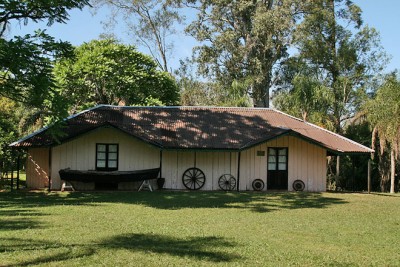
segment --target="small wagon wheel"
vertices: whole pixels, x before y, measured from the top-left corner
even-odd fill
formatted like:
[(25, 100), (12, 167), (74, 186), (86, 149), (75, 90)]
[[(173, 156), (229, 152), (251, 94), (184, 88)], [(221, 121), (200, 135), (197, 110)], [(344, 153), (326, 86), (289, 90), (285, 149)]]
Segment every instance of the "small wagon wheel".
[(297, 191), (303, 191), (305, 188), (305, 183), (301, 180), (296, 180), (292, 183), (294, 184), (292, 185), (294, 190)]
[(187, 189), (193, 190), (197, 190), (203, 187), (205, 183), (206, 178), (204, 172), (199, 169), (195, 167), (193, 167), (188, 169), (183, 173), (182, 177), (182, 181), (184, 185)]
[(219, 178), (218, 182), (219, 188), (223, 190), (228, 191), (234, 190), (236, 186), (236, 179), (230, 174), (224, 174)]
[(252, 186), (255, 191), (259, 191), (263, 190), (264, 186), (265, 186), (264, 182), (260, 179), (256, 179), (252, 182)]

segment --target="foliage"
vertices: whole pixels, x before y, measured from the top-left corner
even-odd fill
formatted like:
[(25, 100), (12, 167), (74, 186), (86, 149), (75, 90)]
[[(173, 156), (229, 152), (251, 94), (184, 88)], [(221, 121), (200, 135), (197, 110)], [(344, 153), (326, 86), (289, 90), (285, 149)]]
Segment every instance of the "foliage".
[[(326, 114), (333, 125), (335, 132), (343, 133), (344, 122), (353, 116), (366, 98), (367, 89), (373, 77), (381, 72), (385, 63), (385, 56), (379, 43), (379, 37), (376, 30), (367, 26), (362, 28), (361, 9), (351, 1), (334, 0), (307, 1), (304, 18), (296, 29), (294, 38), (300, 61), (307, 65), (307, 68), (315, 70), (311, 74), (311, 79), (319, 82), (322, 86), (327, 88), (331, 91), (331, 95)], [(294, 81), (289, 77), (289, 83)], [(303, 72), (299, 68), (298, 73)]]
[(200, 74), (214, 79), (226, 90), (231, 87), (234, 82), (245, 83), (251, 82), (246, 89), (248, 94), (252, 96), (258, 106), (269, 106), (269, 91), (274, 83), (273, 71), (277, 64), (288, 55), (287, 50), (291, 40), (291, 35), (302, 1), (291, 0), (287, 1), (229, 1), (220, 0), (216, 1), (190, 1), (198, 11), (197, 19), (187, 27), (186, 31), (202, 44), (195, 49), (196, 60), (198, 64)]
[(26, 25), (30, 20), (34, 22), (45, 21), (50, 25), (54, 22), (64, 23), (68, 17), (67, 11), (73, 8), (82, 8), (89, 3), (87, 0), (28, 0), (24, 1), (14, 0), (7, 0), (0, 2), (0, 95), (32, 106), (41, 107), (47, 103), (43, 103), (47, 98), (53, 103), (53, 97), (56, 97), (56, 93), (51, 91), (53, 87), (52, 66), (53, 60), (65, 56), (69, 56), (71, 51), (71, 47), (69, 43), (54, 40), (54, 38), (39, 30), (32, 35), (18, 36), (8, 40), (3, 37), (8, 25), (13, 21), (17, 21), (22, 22)]
[(128, 0), (95, 0), (94, 3), (98, 8), (104, 5), (106, 5), (111, 8), (112, 14), (108, 26), (112, 27), (114, 23), (117, 23), (117, 16), (121, 14), (129, 31), (128, 32), (135, 40), (139, 44), (143, 45), (150, 53), (161, 69), (166, 72), (170, 71), (168, 64), (168, 57), (173, 45), (174, 40), (170, 39), (176, 32), (176, 24), (181, 23), (183, 19), (182, 12), (180, 12), (166, 1), (156, 0), (138, 0), (134, 1)]
[(171, 105), (176, 103), (178, 99), (177, 87), (173, 78), (167, 73), (156, 70), (156, 63), (149, 57), (137, 51), (134, 46), (129, 46), (117, 43), (116, 40), (108, 39), (106, 40), (95, 40), (84, 44), (76, 48), (74, 58), (60, 60), (55, 67), (55, 75), (62, 95), (69, 100), (70, 105), (70, 111), (81, 110), (96, 104), (110, 104), (145, 105), (150, 98), (158, 100), (167, 105)]
[(4, 97), (0, 97), (0, 179), (3, 172), (8, 170), (12, 160), (11, 152), (8, 148), (8, 145), (13, 142), (17, 138), (18, 134), (17, 128), (16, 126), (18, 122), (15, 113), (15, 109), (17, 108), (17, 104), (13, 101)]
[[(400, 159), (400, 82), (395, 73), (387, 77), (384, 84), (379, 88), (374, 98), (369, 101), (365, 106), (365, 110), (367, 114), (367, 118), (373, 127), (372, 141), (373, 148), (377, 147), (377, 142), (379, 139), (380, 168), (382, 184), (382, 189), (384, 189), (389, 177), (390, 172), (391, 182), (390, 191), (394, 193), (395, 165), (395, 158)], [(392, 157), (390, 165), (391, 167), (389, 172), (387, 157), (388, 153)]]
[(46, 20), (49, 26), (55, 22), (64, 23), (68, 20), (68, 10), (75, 8), (82, 9), (85, 5), (89, 5), (89, 0), (14, 0), (2, 0), (0, 3), (0, 37), (2, 37), (12, 20), (16, 20), (27, 25), (28, 21), (30, 20), (34, 22), (42, 21)]
[(400, 243), (398, 229), (400, 198), (398, 194), (390, 196), (385, 195), (314, 193), (264, 193), (234, 192), (230, 193), (220, 192), (82, 192), (67, 193), (19, 192), (0, 192), (0, 227), (2, 235), (0, 242), (0, 262), (7, 266), (43, 265), (48, 266), (95, 266), (99, 264), (109, 266), (281, 266), (326, 266), (330, 265), (353, 266), (392, 266), (400, 262), (398, 250)]
[(274, 97), (274, 106), (279, 109), (287, 113), (318, 125), (323, 126), (329, 129), (333, 128), (326, 113), (327, 109), (328, 109), (333, 97), (330, 90), (316, 79), (311, 76), (297, 75), (292, 79), (293, 86), (290, 91), (288, 90), (282, 90), (277, 92)]
[(222, 88), (219, 83), (215, 82), (200, 81), (195, 78), (192, 73), (193, 73), (192, 67), (195, 65), (193, 61), (186, 59), (185, 61), (181, 60), (181, 65), (179, 69), (174, 72), (177, 77), (178, 83), (180, 90), (181, 99), (180, 104), (186, 106), (240, 106), (245, 107), (251, 105), (251, 101), (247, 94), (247, 89), (248, 83), (244, 82), (233, 81), (232, 85), (228, 88)]
[(2, 0), (0, 4), (0, 87), (1, 107), (2, 111), (0, 121), (0, 141), (1, 147), (0, 160), (4, 162), (10, 161), (10, 152), (7, 146), (19, 136), (28, 128), (34, 127), (39, 121), (40, 126), (53, 123), (65, 116), (64, 102), (56, 90), (52, 73), (53, 63), (55, 59), (71, 55), (72, 48), (69, 43), (55, 40), (43, 31), (38, 30), (33, 34), (8, 38), (7, 29), (12, 22), (18, 22), (26, 25), (30, 22), (46, 21), (49, 26), (55, 22), (65, 23), (68, 18), (68, 10), (75, 8), (81, 9), (88, 4), (88, 0)]

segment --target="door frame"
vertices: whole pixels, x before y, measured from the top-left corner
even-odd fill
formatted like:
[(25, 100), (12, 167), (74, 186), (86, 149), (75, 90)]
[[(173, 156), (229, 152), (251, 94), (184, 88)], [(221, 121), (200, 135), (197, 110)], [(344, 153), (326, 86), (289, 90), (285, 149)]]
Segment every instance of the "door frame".
[[(289, 154), (288, 156), (289, 151), (288, 147), (267, 147), (267, 160), (266, 164), (267, 174), (267, 190), (287, 190), (288, 192), (289, 179), (288, 174)], [(285, 188), (271, 188), (271, 184), (273, 181), (271, 178), (272, 175), (271, 172), (281, 172), (283, 176), (284, 176), (286, 180), (285, 183), (286, 187)], [(279, 162), (280, 164), (279, 157), (279, 150), (283, 150), (281, 149), (286, 149), (286, 162), (285, 170), (279, 170)], [(276, 166), (275, 165), (275, 170), (269, 170), (269, 164), (270, 152), (271, 150), (275, 150), (275, 160), (276, 158), (275, 162)], [(278, 186), (279, 187), (279, 183)]]

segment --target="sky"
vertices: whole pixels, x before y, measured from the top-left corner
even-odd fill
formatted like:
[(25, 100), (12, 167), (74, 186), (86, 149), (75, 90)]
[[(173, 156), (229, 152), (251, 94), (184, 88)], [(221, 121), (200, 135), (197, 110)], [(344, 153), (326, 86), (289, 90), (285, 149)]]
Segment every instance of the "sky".
[[(382, 46), (391, 58), (391, 60), (386, 69), (387, 73), (400, 68), (400, 17), (399, 13), (400, 7), (400, 0), (353, 0), (363, 11), (363, 19), (365, 24), (378, 30), (380, 34)], [(48, 28), (43, 23), (37, 24), (29, 22), (27, 26), (15, 24), (10, 28), (9, 36), (31, 33), (38, 28), (43, 29), (47, 28), (46, 32), (58, 40), (68, 41), (74, 45), (79, 45), (85, 42), (88, 42), (93, 39), (98, 39), (100, 34), (105, 32), (102, 23), (106, 18), (109, 13), (106, 8), (100, 9), (94, 16), (89, 8), (84, 8), (83, 11), (77, 10), (70, 11), (70, 20), (65, 24), (54, 24)], [(191, 56), (192, 47), (196, 44), (194, 39), (187, 36), (181, 31), (176, 38), (177, 42), (174, 42), (174, 52), (170, 57), (170, 66), (174, 69), (178, 68), (180, 59)], [(116, 28), (118, 38), (125, 43), (133, 44), (133, 40), (121, 26)], [(147, 50), (138, 48), (142, 52), (147, 53)]]

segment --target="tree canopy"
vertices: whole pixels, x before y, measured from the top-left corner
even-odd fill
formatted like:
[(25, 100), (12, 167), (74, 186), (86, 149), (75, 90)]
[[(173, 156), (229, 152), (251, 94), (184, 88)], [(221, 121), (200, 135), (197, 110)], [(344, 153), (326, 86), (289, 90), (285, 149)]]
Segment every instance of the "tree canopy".
[[(363, 25), (361, 17), (361, 9), (351, 1), (334, 0), (307, 1), (304, 7), (304, 17), (294, 33), (294, 44), (298, 51), (295, 60), (284, 62), (290, 65), (283, 69), (287, 72), (282, 73), (282, 80), (287, 82), (290, 86), (283, 91), (296, 93), (294, 77), (305, 76), (317, 82), (313, 88), (327, 88), (331, 93), (330, 100), (325, 110), (334, 131), (343, 133), (344, 122), (353, 117), (365, 98), (373, 77), (381, 73), (385, 64), (385, 54), (380, 47), (379, 36), (375, 29)], [(279, 106), (284, 110), (285, 106)], [(319, 112), (317, 106), (315, 112)]]
[(149, 57), (137, 51), (135, 47), (121, 44), (112, 39), (106, 39), (104, 40), (94, 40), (77, 47), (74, 52), (74, 57), (62, 59), (56, 63), (55, 70), (56, 81), (62, 96), (69, 100), (70, 106), (70, 110), (75, 111), (98, 104), (109, 104), (142, 105), (156, 103), (157, 100), (166, 105), (171, 105), (176, 104), (179, 98), (178, 91), (175, 81), (168, 73), (157, 70), (157, 64)]
[[(373, 128), (372, 139), (373, 148), (379, 148), (380, 162), (379, 166), (381, 174), (381, 184), (382, 190), (384, 190), (390, 173), (390, 192), (394, 194), (395, 180), (395, 159), (400, 157), (400, 81), (395, 74), (392, 74), (387, 77), (383, 85), (378, 90), (374, 98), (366, 103), (365, 110), (367, 117)], [(390, 172), (385, 163), (385, 151), (390, 150)]]
[(258, 106), (269, 107), (269, 92), (274, 83), (274, 69), (281, 60), (288, 56), (287, 50), (290, 44), (294, 27), (302, 1), (293, 0), (283, 1), (229, 1), (219, 0), (217, 1), (191, 1), (199, 12), (196, 20), (188, 26), (187, 32), (197, 39), (201, 44), (195, 48), (195, 55), (199, 68), (199, 72), (203, 75), (216, 79), (223, 88), (230, 88), (234, 81), (248, 84), (247, 91), (253, 98)]

